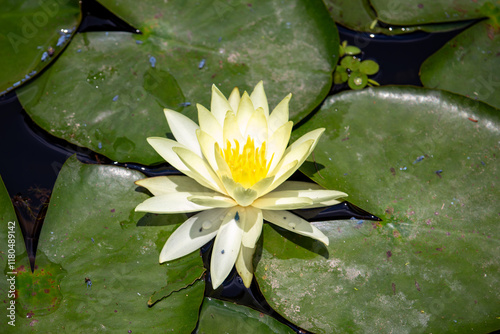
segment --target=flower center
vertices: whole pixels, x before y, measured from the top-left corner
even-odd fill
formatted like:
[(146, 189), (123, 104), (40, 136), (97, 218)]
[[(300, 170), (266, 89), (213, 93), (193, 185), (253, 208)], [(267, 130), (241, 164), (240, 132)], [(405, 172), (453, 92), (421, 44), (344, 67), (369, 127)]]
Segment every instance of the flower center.
[(266, 177), (269, 170), (272, 156), (268, 164), (266, 158), (266, 142), (263, 142), (260, 147), (255, 147), (254, 141), (249, 135), (246, 142), (241, 151), (239, 142), (235, 139), (233, 148), (229, 140), (227, 140), (225, 149), (221, 149), (221, 154), (228, 165), (234, 181), (240, 183), (244, 188), (249, 188), (259, 181)]

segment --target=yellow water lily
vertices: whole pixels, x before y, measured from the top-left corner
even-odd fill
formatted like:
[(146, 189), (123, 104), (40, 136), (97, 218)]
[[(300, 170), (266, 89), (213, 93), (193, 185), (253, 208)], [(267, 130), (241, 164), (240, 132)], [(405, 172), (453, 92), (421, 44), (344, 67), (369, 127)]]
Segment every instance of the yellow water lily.
[(314, 149), (324, 129), (317, 129), (304, 135), (287, 147), (293, 124), (289, 119), (289, 104), (291, 94), (285, 97), (270, 114), (262, 80), (256, 86), (250, 95), (246, 92), (241, 95), (236, 87), (228, 99), (213, 85), (210, 111), (201, 105), (197, 104), (199, 125), (181, 113), (168, 109), (164, 110), (169, 126), (176, 141), (167, 138), (151, 137), (146, 139), (162, 157), (186, 176), (161, 176), (138, 180), (136, 184), (146, 188), (154, 195), (136, 207), (136, 211), (156, 213), (180, 213), (199, 212), (188, 219), (169, 237), (160, 254), (160, 263), (182, 257), (196, 250), (215, 237), (210, 264), (212, 285), (215, 290), (225, 279), (235, 265), (246, 287), (250, 286), (253, 276), (252, 258), (265, 220), (287, 230), (316, 239), (328, 245), (329, 240), (321, 231), (301, 218), (286, 210), (323, 207), (339, 203), (338, 198), (348, 196), (342, 192), (324, 189), (314, 183), (286, 181), (300, 166)]

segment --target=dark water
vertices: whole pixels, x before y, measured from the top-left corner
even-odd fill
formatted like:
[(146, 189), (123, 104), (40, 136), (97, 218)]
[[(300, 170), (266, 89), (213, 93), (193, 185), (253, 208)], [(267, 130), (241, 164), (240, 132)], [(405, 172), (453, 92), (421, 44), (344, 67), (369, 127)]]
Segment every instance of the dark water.
[[(108, 159), (88, 149), (75, 146), (53, 136), (37, 126), (27, 115), (17, 99), (14, 91), (0, 98), (0, 155), (2, 159), (0, 166), (0, 173), (10, 195), (15, 201), (19, 221), (33, 262), (38, 237), (43, 221), (43, 209), (49, 196), (61, 167), (69, 156), (76, 153), (80, 161), (88, 163), (114, 163)], [(379, 63), (381, 70), (372, 78), (382, 85), (392, 84), (421, 86), (418, 74), (421, 63), (459, 32), (437, 33), (431, 34), (418, 32), (403, 36), (392, 37), (355, 32), (339, 27), (341, 41), (347, 40), (349, 44), (360, 47), (363, 51), (362, 58), (374, 60)], [(233, 270), (227, 281), (223, 285), (223, 289), (211, 290), (211, 284), (206, 284), (206, 296), (235, 301), (271, 315), (290, 326), (297, 332), (307, 333), (295, 327), (270, 308), (260, 292), (254, 280), (250, 289), (245, 289), (241, 280)], [(78, 31), (125, 31), (136, 33), (136, 30), (93, 1), (84, 1), (83, 8), (84, 19)], [(324, 210), (296, 210), (297, 214), (312, 221), (356, 218), (376, 221), (376, 217), (348, 203), (344, 203)], [(153, 168), (134, 164), (119, 164), (127, 167), (139, 170), (149, 176), (176, 172), (166, 165), (158, 166)], [(202, 248), (206, 264), (211, 251), (211, 243)], [(32, 206), (33, 213), (27, 213), (26, 207), (27, 203)], [(333, 87), (331, 93), (337, 92), (343, 88)]]

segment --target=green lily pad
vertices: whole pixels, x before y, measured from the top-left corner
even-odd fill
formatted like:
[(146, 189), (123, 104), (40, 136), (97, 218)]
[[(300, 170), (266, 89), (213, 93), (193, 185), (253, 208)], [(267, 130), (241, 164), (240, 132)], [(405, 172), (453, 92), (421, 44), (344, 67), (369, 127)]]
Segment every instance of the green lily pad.
[(70, 0), (47, 0), (43, 1), (30, 0), (26, 1), (1, 1), (2, 11), (0, 15), (0, 58), (3, 64), (0, 74), (0, 96), (17, 87), (31, 79), (45, 67), (52, 62), (68, 43), (77, 26), (80, 19), (79, 1)]
[[(395, 35), (411, 33), (419, 30), (429, 32), (441, 32), (464, 28), (470, 24), (470, 21), (458, 22), (443, 22), (435, 24), (415, 24), (395, 25), (379, 24), (378, 20), (380, 19), (374, 10), (369, 0), (323, 0), (333, 20), (338, 23), (352, 30), (373, 33), (382, 33), (388, 35)], [(388, 6), (399, 6), (399, 2), (387, 1)], [(418, 2), (409, 2), (412, 4), (418, 5)]]
[(420, 71), (421, 81), (427, 87), (447, 90), (489, 103), (493, 106), (500, 108), (500, 72), (495, 69), (500, 69), (500, 30), (493, 27), (491, 19), (479, 22), (455, 37), (423, 63)]
[(150, 298), (148, 302), (150, 306), (165, 298), (171, 297), (174, 293), (186, 288), (200, 280), (204, 274), (206, 270), (200, 260), (199, 252), (194, 252), (180, 260), (170, 262), (165, 265), (169, 267), (168, 268), (166, 281), (167, 285), (154, 293)]
[(14, 332), (18, 317), (16, 313), (18, 306), (15, 301), (16, 289), (17, 285), (15, 283), (16, 277), (15, 270), (19, 263), (16, 259), (24, 250), (24, 243), (23, 238), (11, 200), (1, 177), (0, 178), (0, 226), (1, 230), (0, 235), (0, 268), (4, 275), (0, 281), (0, 293), (4, 302), (3, 306), (0, 310), (0, 315), (3, 319), (0, 328), (7, 330), (8, 328)]
[(397, 25), (413, 25), (446, 22), (450, 22), (461, 21), (480, 18), (485, 16), (480, 9), (482, 5), (491, 0), (477, 0), (473, 1), (465, 0), (424, 0), (414, 1), (394, 0), (390, 1), (378, 0), (370, 0), (370, 3), (376, 12), (379, 19), (385, 23)]
[(348, 84), (351, 89), (358, 90), (363, 88), (367, 85), (368, 81), (368, 79), (366, 74), (357, 72), (353, 72), (349, 77)]
[[(23, 308), (17, 318), (16, 329), (43, 332), (80, 331), (91, 332), (100, 330), (141, 332), (145, 327), (163, 331), (190, 332), (196, 327), (199, 308), (203, 299), (205, 282), (198, 280), (177, 293), (173, 293), (166, 302), (160, 302), (150, 308), (147, 304), (149, 296), (164, 285), (167, 277), (168, 266), (158, 264), (158, 256), (165, 241), (178, 224), (164, 215), (163, 226), (136, 226), (142, 215), (134, 212), (134, 207), (149, 196), (137, 190), (134, 181), (144, 177), (141, 173), (116, 166), (86, 165), (80, 163), (72, 156), (62, 168), (56, 183), (39, 241), (35, 274), (27, 273), (26, 282), (34, 282), (44, 273), (52, 273), (52, 283), (43, 281), (42, 290), (29, 297), (30, 286), (19, 285), (19, 296), (29, 296), (19, 301), (23, 305), (41, 305), (48, 304), (44, 294), (52, 288), (59, 291), (60, 295), (55, 312), (33, 308), (27, 310)], [(203, 264), (199, 254), (196, 265)]]
[(101, 153), (114, 160), (150, 164), (163, 161), (145, 140), (150, 136), (164, 136), (169, 130), (162, 109), (166, 107), (180, 111), (193, 119), (197, 119), (196, 102), (210, 108), (211, 86), (214, 82), (227, 96), (235, 86), (250, 92), (258, 81), (264, 80), (266, 93), (272, 108), (291, 92), (295, 95), (291, 104), (291, 117), (296, 123), (315, 108), (328, 94), (332, 81), (332, 72), (338, 60), (338, 33), (321, 1), (296, 0), (282, 4), (267, 1), (222, 5), (220, 1), (200, 5), (196, 2), (162, 3), (155, 1), (142, 2), (140, 6), (130, 0), (125, 2), (101, 1), (119, 16), (142, 31), (143, 36), (124, 33), (86, 33), (77, 35), (57, 62), (37, 80), (19, 91), (19, 99), (34, 121), (53, 135)]
[(359, 67), (359, 71), (367, 75), (371, 75), (376, 74), (379, 70), (379, 64), (372, 60), (365, 60), (361, 62)]
[(271, 317), (250, 308), (232, 303), (209, 298), (205, 298), (200, 313), (200, 322), (196, 333), (200, 334), (219, 333), (239, 333), (244, 334), (263, 333), (261, 334), (272, 333), (295, 333), (291, 328)]
[[(327, 129), (316, 147), (313, 160), (303, 165), (302, 171), (322, 186), (346, 192), (350, 201), (382, 218), (383, 222), (349, 220), (314, 223), (331, 239), (328, 247), (312, 240), (278, 231), (267, 225), (264, 230), (262, 256), (256, 270), (256, 278), (266, 299), (275, 310), (297, 325), (316, 333), (432, 332), (436, 333), (477, 331), (485, 334), (499, 328), (498, 315), (499, 229), (498, 145), (500, 118), (498, 111), (490, 106), (455, 94), (421, 88), (382, 87), (341, 93), (326, 100), (321, 110), (294, 133), (295, 138), (310, 130), (327, 125)], [(469, 117), (479, 121), (470, 122)]]

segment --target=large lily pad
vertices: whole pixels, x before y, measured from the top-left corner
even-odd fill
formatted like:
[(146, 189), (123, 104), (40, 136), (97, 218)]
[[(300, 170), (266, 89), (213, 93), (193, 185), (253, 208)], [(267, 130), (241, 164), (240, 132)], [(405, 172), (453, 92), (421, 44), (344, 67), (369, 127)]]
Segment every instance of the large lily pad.
[(118, 15), (142, 31), (143, 36), (121, 33), (86, 33), (76, 36), (64, 54), (35, 82), (20, 91), (19, 99), (35, 122), (48, 131), (75, 144), (88, 147), (115, 160), (150, 164), (162, 161), (144, 139), (149, 136), (163, 136), (169, 130), (161, 108), (166, 107), (180, 111), (192, 118), (197, 119), (196, 102), (210, 107), (211, 86), (214, 82), (227, 96), (235, 85), (244, 90), (251, 90), (258, 81), (264, 80), (267, 95), (272, 108), (291, 91), (295, 95), (290, 109), (293, 121), (301, 120), (322, 101), (330, 89), (333, 70), (338, 59), (338, 33), (321, 1), (294, 0), (283, 3), (276, 1), (265, 1), (222, 4), (219, 0), (211, 2), (167, 2), (147, 1), (138, 6), (134, 1), (101, 1)]
[[(383, 22), (379, 22), (380, 18), (377, 14), (369, 0), (323, 0), (333, 20), (338, 23), (352, 30), (374, 33), (382, 33), (388, 35), (392, 35), (405, 34), (417, 31), (436, 32), (443, 32), (463, 28), (470, 24), (470, 21), (454, 22), (443, 22), (422, 24), (422, 22), (416, 23), (406, 23), (402, 25), (390, 24)], [(391, 6), (399, 6), (399, 3), (390, 1)]]
[[(17, 316), (15, 312), (17, 305), (12, 306), (11, 300), (15, 302), (14, 296), (15, 294), (15, 283), (16, 275), (14, 272), (16, 268), (18, 260), (16, 257), (23, 253), (24, 247), (23, 237), (8, 193), (1, 177), (0, 178), (0, 269), (4, 275), (0, 281), (0, 293), (2, 297), (3, 305), (0, 314), (3, 320), (0, 324), (0, 328), (15, 328), (16, 320)], [(14, 283), (14, 285), (11, 290), (11, 283)]]
[(0, 2), (2, 10), (0, 14), (0, 57), (3, 65), (0, 71), (0, 96), (31, 79), (53, 60), (54, 60), (67, 44), (71, 36), (76, 30), (80, 17), (79, 2), (74, 0), (46, 0), (42, 1), (32, 0), (25, 1), (5, 0)]
[(257, 268), (256, 277), (264, 295), (273, 308), (294, 323), (316, 333), (373, 332), (480, 332), (485, 333), (498, 329), (500, 250), (498, 166), (500, 119), (498, 111), (488, 105), (454, 94), (420, 88), (390, 87), (343, 93), (327, 99), (321, 110), (293, 135), (298, 136), (306, 131), (327, 125), (327, 129), (314, 151), (314, 159), (304, 165), (303, 172), (325, 187), (349, 193), (349, 200), (382, 218), (383, 223), (352, 220), (315, 223), (330, 238), (330, 247), (265, 226), (262, 255)]
[(493, 26), (494, 21), (490, 20), (482, 21), (458, 35), (425, 61), (422, 65), (420, 72), (422, 84), (427, 87), (444, 89), (486, 102), (500, 109), (500, 65), (500, 29)]
[(267, 315), (247, 307), (228, 302), (218, 300), (209, 298), (205, 298), (200, 313), (200, 320), (197, 333), (201, 334), (220, 333), (234, 333), (247, 334), (260, 333), (264, 334), (269, 333), (295, 333), (291, 328), (271, 317)]
[(491, 2), (491, 0), (423, 0), (415, 1), (393, 0), (389, 1), (383, 0), (370, 0), (370, 3), (376, 12), (379, 19), (385, 23), (399, 25), (411, 25), (469, 20), (484, 17), (480, 9), (486, 2)]
[[(134, 181), (143, 177), (141, 173), (119, 167), (98, 165), (82, 165), (73, 156), (64, 165), (57, 180), (41, 234), (38, 248), (35, 273), (22, 272), (25, 284), (19, 285), (18, 311), (16, 331), (31, 330), (42, 333), (67, 331), (90, 332), (103, 330), (140, 332), (147, 328), (160, 331), (191, 332), (196, 326), (199, 308), (203, 300), (204, 282), (200, 280), (186, 284), (186, 288), (171, 294), (166, 302), (160, 302), (149, 309), (147, 302), (152, 293), (166, 284), (168, 266), (158, 264), (159, 253), (165, 241), (178, 224), (171, 222), (168, 216), (162, 216), (164, 226), (137, 226), (137, 220), (142, 221), (144, 225), (159, 225), (145, 223), (139, 214), (134, 212), (134, 207), (149, 196), (136, 190)], [(44, 295), (54, 293), (55, 297), (49, 300)], [(198, 255), (198, 265), (202, 265), (202, 257)], [(24, 265), (29, 268), (27, 258)], [(46, 304), (46, 308), (38, 307)]]

